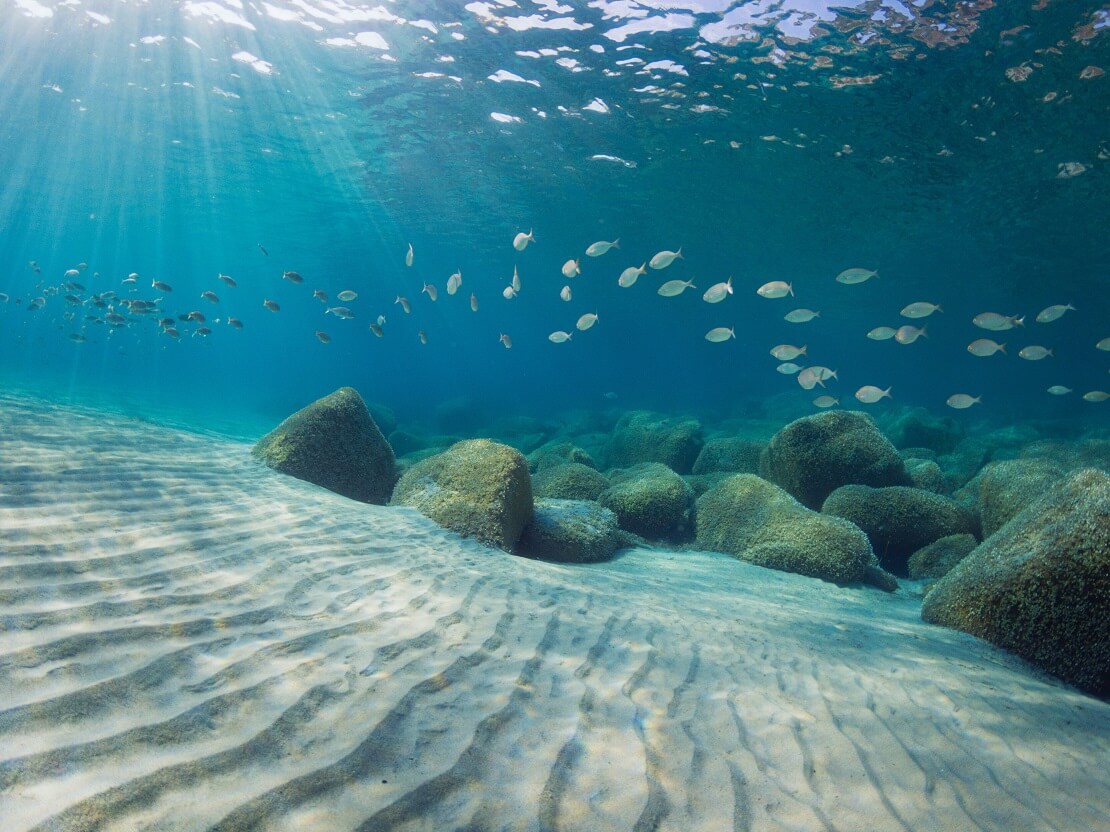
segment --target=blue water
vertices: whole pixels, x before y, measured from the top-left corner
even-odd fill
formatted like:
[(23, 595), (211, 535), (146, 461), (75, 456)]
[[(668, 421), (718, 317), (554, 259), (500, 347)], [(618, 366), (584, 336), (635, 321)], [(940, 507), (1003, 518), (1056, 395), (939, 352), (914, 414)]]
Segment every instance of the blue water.
[[(1110, 77), (1084, 69), (1110, 67), (1110, 16), (1098, 2), (937, 4), (885, 2), (880, 11), (830, 12), (817, 2), (517, 3), (179, 3), (61, 5), (51, 0), (0, 0), (0, 293), (0, 378), (5, 384), (250, 433), (343, 384), (416, 419), (451, 401), (491, 414), (618, 406), (747, 415), (812, 412), (814, 395), (775, 371), (774, 344), (808, 344), (808, 360), (839, 370), (828, 391), (850, 407), (861, 384), (893, 387), (894, 402), (997, 424), (1050, 417), (1104, 425), (1110, 405), (1082, 401), (1083, 392), (1110, 389), (1110, 356), (1093, 345), (1110, 334), (1107, 258)], [(945, 309), (927, 320), (929, 337), (907, 346), (865, 338), (872, 326), (909, 324), (897, 311), (922, 299)], [(108, 333), (89, 297), (111, 289), (123, 297), (161, 301), (160, 311)], [(155, 322), (191, 311), (243, 320), (242, 332), (217, 323), (206, 338), (182, 322), (175, 342)], [(622, 290), (616, 276), (660, 250), (682, 248), (684, 259)], [(327, 316), (311, 290), (356, 290), (353, 321)], [(989, 334), (969, 322), (981, 311), (1027, 315), (1024, 329)], [(1010, 354), (981, 360), (966, 353), (971, 339), (1000, 336)], [(589, 311), (599, 324), (562, 345), (547, 340)], [(754, 289), (779, 278), (793, 283), (797, 299), (763, 300)], [(701, 301), (703, 289), (732, 275), (737, 292), (716, 306)], [(833, 276), (854, 266), (879, 269), (879, 279), (844, 287)], [(1032, 322), (1040, 308), (1071, 302), (1077, 309), (1051, 325)], [(672, 278), (692, 279), (698, 290), (663, 299), (655, 289)], [(735, 45), (712, 38), (753, 13), (756, 21)], [(795, 306), (822, 310), (819, 320), (797, 326), (781, 320)], [(944, 401), (959, 391), (982, 396), (982, 404), (956, 413)], [(1030, 343), (1053, 348), (1053, 358), (1024, 362), (1015, 352)], [(618, 238), (621, 247), (597, 259), (582, 256), (587, 244)], [(702, 335), (713, 326), (735, 327), (737, 339), (712, 345)], [(533, 228), (537, 242), (521, 254), (511, 247), (515, 233)], [(582, 257), (582, 275), (565, 281), (559, 268), (570, 257)], [(62, 289), (65, 271), (83, 262), (79, 291)], [(516, 265), (524, 288), (514, 300), (501, 297)], [(444, 283), (457, 268), (464, 278), (459, 294), (449, 298)], [(380, 340), (367, 329), (380, 313), (387, 319)], [(526, 80), (497, 82), (488, 78), (502, 69)], [(425, 280), (440, 290), (435, 304), (420, 292)], [(1074, 388), (1068, 397), (1045, 393), (1053, 383)], [(359, 32), (380, 36), (377, 46), (354, 42)], [(304, 275), (303, 286), (281, 279), (285, 269)], [(393, 302), (399, 294), (412, 302), (411, 316)]]

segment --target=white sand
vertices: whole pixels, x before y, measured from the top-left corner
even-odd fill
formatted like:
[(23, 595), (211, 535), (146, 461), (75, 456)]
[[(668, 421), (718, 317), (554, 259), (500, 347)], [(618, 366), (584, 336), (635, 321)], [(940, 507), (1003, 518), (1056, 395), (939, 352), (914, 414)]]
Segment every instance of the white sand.
[(575, 830), (1096, 830), (1110, 817), (1110, 706), (1070, 690), (971, 638), (922, 623), (916, 599), (767, 571), (717, 555), (636, 550), (607, 565), (568, 567), (519, 559), (460, 540), (409, 511), (364, 506), (257, 466), (241, 444), (14, 397), (0, 398), (0, 822), (3, 832), (26, 829)]

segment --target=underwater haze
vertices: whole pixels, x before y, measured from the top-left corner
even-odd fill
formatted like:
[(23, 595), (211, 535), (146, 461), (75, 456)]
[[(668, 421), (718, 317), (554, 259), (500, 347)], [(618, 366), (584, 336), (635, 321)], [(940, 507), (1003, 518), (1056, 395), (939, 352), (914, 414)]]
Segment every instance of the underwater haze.
[[(640, 2), (113, 2), (0, 1), (0, 253), (0, 375), (7, 385), (144, 412), (176, 413), (192, 424), (252, 432), (342, 384), (413, 416), (451, 400), (496, 414), (610, 406), (804, 415), (823, 391), (854, 408), (859, 387), (891, 388), (892, 401), (944, 412), (953, 393), (982, 398), (960, 417), (1005, 423), (1026, 417), (1104, 421), (1104, 405), (1080, 397), (1110, 389), (1110, 355), (1095, 348), (1110, 332), (1106, 239), (1110, 150), (1110, 11), (1100, 2), (878, 2), (655, 0)], [(804, 390), (768, 351), (780, 343), (808, 347), (800, 362), (838, 371), (826, 389)], [(682, 258), (622, 288), (617, 277), (661, 251), (682, 251)], [(906, 344), (866, 337), (877, 326), (927, 325), (927, 336)], [(1026, 319), (1008, 333), (977, 329), (971, 318), (987, 311)], [(1006, 353), (976, 358), (967, 345), (984, 336), (1006, 344)], [(795, 297), (764, 299), (755, 290), (780, 279), (792, 285)], [(907, 320), (899, 311), (917, 301), (941, 305), (927, 320)], [(876, 278), (851, 286), (834, 279), (850, 268), (878, 271)], [(711, 305), (702, 293), (731, 276), (733, 293)], [(1074, 306), (1050, 324), (1033, 321), (1040, 309)], [(656, 291), (669, 279), (693, 283), (674, 298)], [(796, 307), (822, 313), (804, 324), (782, 320)], [(620, 246), (588, 258), (587, 245), (616, 239)], [(1028, 345), (1052, 350), (1042, 361), (1017, 356)], [(736, 333), (718, 344), (704, 338), (716, 326)], [(513, 237), (531, 231), (536, 241), (518, 252)], [(562, 266), (579, 258), (580, 275), (564, 278)], [(598, 316), (592, 329), (575, 329), (587, 312)], [(455, 271), (463, 281), (453, 297), (445, 289)], [(506, 299), (515, 267), (522, 288)]]

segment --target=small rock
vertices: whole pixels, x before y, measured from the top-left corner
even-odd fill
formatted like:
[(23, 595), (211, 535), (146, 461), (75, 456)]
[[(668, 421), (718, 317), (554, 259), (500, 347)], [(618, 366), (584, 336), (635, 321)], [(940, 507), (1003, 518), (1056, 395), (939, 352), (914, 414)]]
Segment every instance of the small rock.
[(627, 545), (625, 536), (621, 531), (613, 512), (590, 501), (553, 499), (538, 499), (531, 520), (524, 529), (517, 546), (516, 553), (529, 557), (572, 563), (590, 563), (608, 559), (620, 548)]

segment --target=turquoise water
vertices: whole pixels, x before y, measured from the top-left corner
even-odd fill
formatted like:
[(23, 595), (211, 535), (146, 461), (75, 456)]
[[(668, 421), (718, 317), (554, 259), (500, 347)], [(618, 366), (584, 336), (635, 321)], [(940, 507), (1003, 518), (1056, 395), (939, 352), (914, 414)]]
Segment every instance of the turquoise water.
[[(343, 384), (414, 418), (451, 399), (493, 414), (616, 406), (747, 414), (811, 412), (813, 398), (767, 354), (778, 343), (808, 345), (806, 361), (838, 370), (828, 392), (850, 407), (860, 385), (891, 387), (895, 402), (997, 423), (1054, 417), (1100, 423), (1110, 405), (1085, 402), (1082, 393), (1110, 389), (1110, 354), (1094, 349), (1110, 332), (1106, 250), (1110, 105), (1110, 16), (1101, 3), (850, 3), (835, 14), (817, 2), (469, 3), (56, 3), (51, 0), (2, 0), (0, 7), (0, 254), (0, 377), (7, 384), (252, 431)], [(162, 299), (155, 315), (130, 315), (111, 335), (91, 295), (114, 291), (119, 298)], [(680, 246), (685, 258), (622, 289), (620, 271)], [(928, 338), (909, 345), (868, 340), (871, 327), (928, 323)], [(1024, 328), (994, 334), (972, 326), (971, 317), (985, 311), (1027, 316)], [(352, 320), (337, 320), (311, 292), (357, 291)], [(166, 336), (156, 320), (198, 310), (212, 334), (196, 336), (196, 322), (178, 322), (179, 341)], [(1010, 354), (978, 359), (966, 351), (972, 339), (999, 336)], [(899, 309), (914, 301), (938, 302), (945, 310), (921, 322), (900, 318)], [(797, 299), (765, 300), (754, 290), (771, 279), (792, 282)], [(701, 300), (704, 289), (731, 276), (737, 292), (715, 306)], [(879, 270), (879, 278), (851, 287), (833, 279), (850, 266)], [(1070, 302), (1076, 309), (1052, 324), (1033, 323), (1039, 309)], [(693, 280), (696, 288), (669, 299), (655, 292), (668, 279)], [(982, 403), (959, 413), (944, 406), (953, 392), (982, 396)], [(597, 259), (582, 256), (589, 243), (620, 238), (620, 247)], [(1051, 358), (1026, 362), (1015, 354), (1029, 344), (1052, 348)], [(702, 336), (716, 326), (735, 327), (736, 340), (709, 344)], [(810, 324), (781, 320), (795, 306), (822, 311)], [(515, 299), (501, 297), (516, 266), (523, 288)], [(514, 234), (534, 228), (536, 243), (515, 252)], [(565, 280), (559, 267), (581, 257), (581, 276)], [(600, 317), (589, 332), (573, 328), (587, 311)], [(444, 288), (456, 269), (464, 280), (454, 298)], [(548, 342), (556, 329), (575, 332), (568, 344)], [(420, 292), (424, 281), (439, 288), (435, 304)], [(1058, 398), (1045, 391), (1057, 383), (1074, 391)], [(287, 269), (305, 276), (300, 286), (281, 278)], [(411, 316), (393, 302), (399, 294), (412, 302)], [(383, 314), (383, 338), (368, 329)]]

